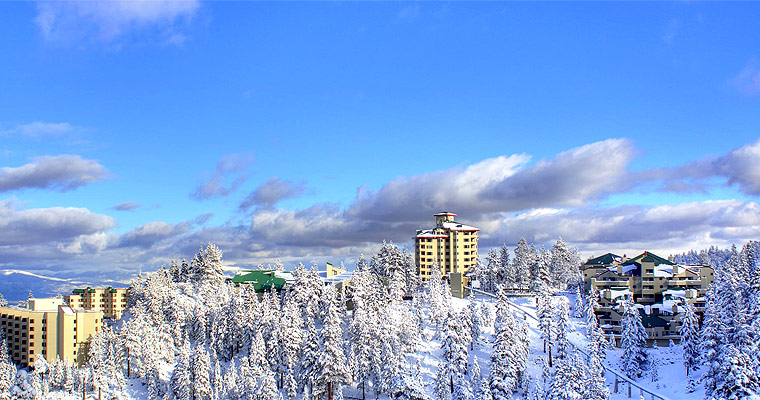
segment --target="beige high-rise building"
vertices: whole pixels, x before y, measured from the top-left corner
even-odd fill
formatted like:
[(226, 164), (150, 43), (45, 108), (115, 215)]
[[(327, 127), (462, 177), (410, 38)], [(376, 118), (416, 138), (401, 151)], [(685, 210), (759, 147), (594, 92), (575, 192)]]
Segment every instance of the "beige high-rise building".
[(106, 318), (119, 319), (127, 306), (128, 298), (127, 288), (114, 288), (110, 287), (104, 288), (92, 288), (88, 287), (83, 289), (74, 289), (71, 294), (64, 297), (65, 302), (74, 310), (101, 310)]
[(463, 274), (478, 263), (478, 235), (479, 229), (455, 221), (456, 213), (444, 212), (434, 214), (436, 225), (433, 229), (418, 230), (415, 239), (415, 257), (418, 274), (423, 281), (429, 280), (433, 266), (438, 266), (442, 275), (455, 272)]
[(0, 308), (0, 330), (4, 331), (11, 357), (14, 362), (22, 366), (29, 366), (33, 365), (36, 355), (43, 355), (49, 362), (53, 362), (58, 357), (64, 360), (81, 365), (86, 360), (88, 340), (100, 330), (103, 322), (103, 313), (99, 311), (75, 311), (65, 304), (61, 298), (49, 298), (45, 299), (30, 299), (26, 308), (9, 306)]

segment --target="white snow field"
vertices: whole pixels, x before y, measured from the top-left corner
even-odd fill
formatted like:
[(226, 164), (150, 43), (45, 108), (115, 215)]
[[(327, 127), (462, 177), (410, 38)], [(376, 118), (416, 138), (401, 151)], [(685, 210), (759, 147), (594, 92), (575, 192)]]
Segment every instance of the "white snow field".
[[(704, 390), (699, 384), (694, 392), (687, 393), (686, 388), (685, 369), (682, 362), (680, 346), (676, 345), (671, 348), (648, 348), (649, 355), (657, 357), (661, 361), (657, 379), (652, 381), (651, 374), (647, 372), (644, 376), (636, 380), (638, 384), (671, 400), (682, 399), (700, 399), (704, 397)], [(413, 366), (419, 360), (422, 383), (425, 391), (431, 399), (435, 399), (434, 386), (438, 366), (442, 359), (441, 340), (434, 327), (426, 322), (423, 333), (424, 337), (417, 350), (406, 357)], [(531, 343), (527, 374), (537, 381), (542, 379), (542, 360), (546, 360), (547, 355), (543, 351), (539, 328), (536, 320), (525, 318), (529, 328), (529, 336)], [(477, 356), (483, 376), (487, 377), (490, 372), (490, 358), (492, 351), (493, 325), (482, 327), (482, 333), (469, 357), (470, 364)], [(572, 344), (583, 349), (588, 345), (585, 322), (582, 318), (570, 318), (568, 338)], [(141, 400), (151, 399), (142, 379), (128, 379), (123, 399)], [(509, 299), (518, 306), (512, 309), (516, 317), (523, 318), (525, 313), (535, 316), (535, 297), (514, 297)], [(628, 398), (628, 385), (621, 380), (618, 387), (618, 393), (614, 393), (614, 379), (611, 374), (606, 374), (612, 400)], [(622, 349), (617, 348), (608, 350), (606, 366), (617, 370)], [(48, 399), (73, 400), (82, 398), (81, 393), (73, 394), (56, 391), (49, 394)], [(347, 386), (343, 391), (343, 398), (361, 398), (361, 389)], [(553, 301), (574, 304), (575, 294), (562, 294), (553, 297)], [(452, 298), (452, 307), (457, 311), (464, 309), (469, 303), (468, 299)], [(476, 301), (488, 304), (493, 312), (494, 299), (479, 294)], [(162, 367), (162, 374), (168, 379), (172, 372), (173, 365), (167, 364)], [(642, 393), (634, 386), (631, 391), (631, 398), (639, 399)], [(374, 393), (368, 389), (366, 399), (375, 399)], [(97, 399), (97, 393), (88, 393), (87, 399)], [(379, 399), (389, 399), (388, 395), (381, 395)], [(515, 398), (523, 398), (521, 394), (515, 393)], [(651, 399), (651, 395), (645, 394), (644, 399)], [(532, 390), (524, 398), (531, 398)]]

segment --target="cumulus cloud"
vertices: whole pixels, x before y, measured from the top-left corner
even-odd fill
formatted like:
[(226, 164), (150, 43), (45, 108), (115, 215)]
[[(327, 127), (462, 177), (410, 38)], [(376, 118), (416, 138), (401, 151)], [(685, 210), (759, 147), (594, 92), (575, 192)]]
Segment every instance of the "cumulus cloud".
[(306, 192), (306, 181), (295, 182), (287, 180), (283, 180), (277, 177), (273, 177), (258, 187), (247, 196), (240, 205), (240, 209), (247, 210), (256, 206), (261, 206), (270, 207), (283, 200), (290, 198), (296, 197)]
[(49, 41), (62, 42), (94, 41), (105, 42), (113, 42), (126, 37), (131, 34), (149, 33), (158, 35), (164, 43), (171, 44), (181, 43), (185, 38), (181, 30), (181, 25), (191, 20), (200, 7), (200, 2), (196, 0), (162, 1), (152, 0), (111, 0), (109, 1), (43, 1), (38, 3), (35, 22), (44, 38)]
[(760, 94), (760, 67), (754, 59), (746, 65), (732, 80), (733, 83), (739, 91), (749, 96)]
[(6, 167), (0, 168), (0, 192), (29, 188), (50, 189), (61, 191), (68, 191), (90, 183), (105, 179), (110, 176), (106, 168), (94, 160), (84, 159), (76, 155), (60, 155), (58, 156), (45, 156), (34, 158), (32, 162), (19, 167)]
[(717, 160), (713, 164), (716, 169), (716, 174), (726, 178), (728, 184), (737, 186), (739, 190), (747, 194), (754, 195), (760, 195), (760, 140), (733, 151)]
[(660, 180), (663, 190), (679, 193), (692, 192), (701, 192), (706, 193), (712, 184), (711, 180), (718, 179), (722, 180), (724, 184), (735, 186), (740, 192), (750, 195), (760, 195), (760, 140), (743, 146), (719, 157), (706, 158), (677, 167), (669, 168), (658, 168), (641, 172), (638, 177), (643, 180)]
[(141, 205), (138, 203), (130, 201), (126, 201), (128, 202), (124, 202), (114, 205), (111, 209), (119, 211), (131, 211), (140, 207)]
[(228, 195), (235, 191), (240, 185), (246, 181), (247, 177), (242, 173), (253, 161), (252, 155), (245, 153), (237, 153), (225, 156), (217, 163), (216, 170), (211, 174), (202, 180), (190, 195), (194, 199), (200, 200), (218, 197), (223, 197)]
[(250, 231), (253, 237), (273, 243), (290, 245), (338, 247), (384, 240), (408, 241), (416, 230), (431, 224), (431, 214), (444, 210), (456, 211), (470, 220), (480, 220), (495, 213), (546, 207), (586, 205), (604, 195), (622, 190), (622, 182), (626, 181), (626, 167), (632, 157), (632, 144), (626, 139), (611, 139), (576, 148), (559, 154), (554, 158), (529, 165), (530, 157), (524, 154), (491, 158), (463, 168), (455, 168), (395, 180), (374, 191), (360, 190), (353, 204), (344, 209), (336, 205), (320, 204), (301, 210), (267, 209), (258, 210), (252, 215)]
[[(66, 240), (54, 240), (49, 243), (7, 246), (0, 245), (0, 260), (23, 260), (25, 250), (31, 258), (50, 260), (72, 257), (78, 262), (134, 272), (137, 267), (155, 267), (176, 258), (191, 257), (201, 245), (214, 241), (224, 250), (226, 263), (251, 267), (259, 263), (270, 263), (279, 258), (286, 262), (325, 260), (339, 261), (374, 252), (378, 243), (386, 239), (402, 244), (411, 242), (416, 229), (433, 226), (432, 214), (443, 209), (459, 213), (461, 221), (480, 227), (483, 248), (504, 243), (514, 245), (521, 236), (538, 245), (550, 245), (559, 235), (586, 254), (592, 253), (651, 250), (662, 254), (713, 245), (725, 246), (760, 236), (760, 206), (757, 202), (730, 199), (650, 206), (631, 204), (609, 207), (598, 201), (613, 193), (629, 193), (652, 180), (669, 185), (701, 185), (702, 181), (720, 179), (747, 194), (760, 192), (755, 166), (760, 144), (752, 143), (721, 156), (697, 161), (677, 168), (631, 173), (628, 169), (635, 150), (631, 142), (624, 139), (612, 139), (574, 148), (547, 159), (534, 162), (525, 154), (507, 155), (488, 159), (472, 164), (394, 180), (373, 191), (360, 188), (352, 204), (315, 204), (307, 208), (291, 210), (277, 207), (278, 201), (298, 193), (302, 186), (275, 178), (257, 188), (250, 196), (253, 209), (248, 223), (229, 222), (208, 226), (209, 214), (180, 223), (150, 222), (121, 235), (107, 231), (110, 224), (72, 231)], [(240, 172), (247, 164), (224, 159), (217, 166), (218, 186), (228, 190), (235, 179), (228, 171)], [(0, 229), (0, 238), (14, 237)]]
[(741, 243), (760, 236), (760, 206), (757, 202), (734, 200), (716, 200), (655, 206), (624, 206), (609, 208), (548, 209), (534, 210), (512, 214), (501, 214), (481, 223), (484, 235), (483, 245), (494, 246), (503, 242), (515, 243), (522, 237), (539, 244), (548, 244), (559, 236), (587, 251), (598, 249), (675, 249), (702, 248), (712, 245), (727, 245), (731, 243)]
[(117, 245), (119, 247), (131, 247), (150, 248), (162, 240), (186, 233), (191, 230), (191, 224), (187, 222), (176, 224), (171, 224), (163, 222), (152, 222), (138, 227), (128, 232), (121, 236)]
[(66, 122), (60, 122), (56, 123), (35, 121), (30, 123), (17, 125), (16, 127), (6, 130), (0, 130), (0, 135), (12, 135), (16, 134), (34, 138), (51, 137), (55, 137), (67, 135), (74, 133), (81, 132), (82, 128), (74, 126)]
[(96, 214), (84, 208), (60, 207), (21, 210), (17, 208), (12, 200), (0, 201), (0, 246), (25, 245), (67, 240), (85, 235), (106, 231), (114, 227), (116, 223), (114, 219), (108, 216)]

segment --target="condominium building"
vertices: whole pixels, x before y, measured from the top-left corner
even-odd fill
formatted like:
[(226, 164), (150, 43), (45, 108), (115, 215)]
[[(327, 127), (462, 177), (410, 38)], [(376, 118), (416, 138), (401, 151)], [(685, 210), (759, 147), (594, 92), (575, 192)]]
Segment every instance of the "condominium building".
[(88, 340), (100, 330), (103, 322), (103, 313), (99, 311), (75, 311), (64, 303), (62, 298), (49, 298), (45, 299), (28, 299), (26, 307), (0, 307), (0, 328), (3, 332), (7, 340), (9, 352), (13, 361), (22, 366), (32, 366), (36, 356), (41, 354), (50, 362), (55, 361), (57, 357), (81, 365), (86, 360)]
[(106, 318), (119, 319), (127, 306), (128, 298), (127, 288), (114, 288), (110, 287), (104, 288), (92, 288), (88, 287), (83, 289), (74, 289), (71, 294), (64, 297), (65, 303), (75, 310), (101, 310)]
[(441, 275), (446, 275), (450, 273), (461, 273), (462, 275), (478, 263), (478, 235), (479, 229), (455, 221), (456, 214), (448, 212), (434, 214), (436, 225), (433, 229), (418, 230), (415, 237), (415, 258), (418, 274), (423, 281), (429, 280), (434, 266), (439, 266)]
[(666, 344), (670, 340), (679, 340), (680, 321), (684, 302), (693, 305), (697, 314), (701, 319), (705, 304), (704, 294), (714, 280), (714, 270), (708, 266), (680, 265), (649, 252), (645, 252), (635, 257), (629, 258), (609, 253), (588, 260), (582, 266), (585, 289), (596, 289), (600, 295), (599, 303), (600, 307), (596, 312), (600, 325), (607, 335), (618, 338), (622, 331), (621, 321), (623, 312), (620, 308), (620, 300), (627, 297), (632, 300), (640, 313), (649, 340)]

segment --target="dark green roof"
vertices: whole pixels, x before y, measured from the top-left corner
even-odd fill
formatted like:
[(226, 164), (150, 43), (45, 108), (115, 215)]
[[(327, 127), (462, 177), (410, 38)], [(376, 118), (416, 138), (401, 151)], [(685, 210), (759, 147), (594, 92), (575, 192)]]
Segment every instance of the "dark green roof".
[(616, 259), (620, 259), (620, 256), (616, 255), (612, 253), (606, 253), (606, 254), (593, 258), (588, 259), (584, 265), (609, 265), (614, 263)]
[(274, 271), (275, 270), (251, 270), (244, 274), (238, 275), (232, 278), (232, 282), (236, 284), (253, 284), (256, 292), (261, 292), (270, 290), (273, 288), (280, 291), (286, 283), (285, 279), (276, 277)]
[(645, 252), (635, 257), (630, 259), (623, 263), (623, 265), (630, 265), (635, 263), (650, 262), (654, 263), (654, 265), (666, 264), (669, 265), (675, 265), (674, 263), (664, 258), (658, 256), (652, 253), (645, 251)]
[(73, 289), (72, 293), (73, 292), (75, 294), (94, 293), (95, 293), (95, 290), (89, 287), (88, 287), (84, 289)]

